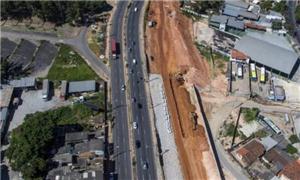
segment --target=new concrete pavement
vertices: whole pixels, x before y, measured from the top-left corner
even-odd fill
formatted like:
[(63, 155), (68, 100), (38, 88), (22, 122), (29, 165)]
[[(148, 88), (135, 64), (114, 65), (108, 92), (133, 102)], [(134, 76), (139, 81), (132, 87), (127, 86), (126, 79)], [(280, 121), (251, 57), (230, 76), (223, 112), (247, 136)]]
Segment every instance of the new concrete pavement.
[(139, 44), (140, 23), (139, 19), (144, 17), (144, 14), (140, 13), (144, 3), (143, 1), (133, 1), (128, 12), (126, 35), (127, 52), (129, 84), (130, 88), (130, 92), (132, 107), (132, 120), (137, 123), (137, 129), (134, 130), (134, 140), (140, 144), (136, 148), (136, 161), (137, 179), (141, 180), (146, 179), (152, 180), (157, 179), (154, 153), (154, 149), (152, 137), (152, 132), (149, 115), (149, 110), (145, 88), (143, 70), (143, 63), (147, 62), (142, 62), (141, 53), (145, 53), (140, 51), (140, 46), (144, 46)]

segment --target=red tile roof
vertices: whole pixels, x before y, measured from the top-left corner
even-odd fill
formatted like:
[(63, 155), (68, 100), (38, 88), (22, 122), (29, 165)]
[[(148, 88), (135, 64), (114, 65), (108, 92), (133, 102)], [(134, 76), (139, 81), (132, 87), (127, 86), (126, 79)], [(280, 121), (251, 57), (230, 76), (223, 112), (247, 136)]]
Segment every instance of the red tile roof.
[(249, 142), (245, 145), (239, 149), (237, 150), (237, 154), (238, 154), (242, 157), (242, 161), (247, 165), (248, 165), (252, 164), (255, 160), (264, 154), (265, 149), (263, 145), (258, 141), (255, 139), (253, 139), (253, 140)]
[(284, 167), (282, 171), (280, 171), (279, 176), (282, 176), (283, 175), (291, 180), (299, 180), (300, 178), (300, 159), (299, 159), (297, 160), (296, 160), (290, 163)]
[(235, 49), (232, 49), (231, 53), (231, 57), (238, 60), (247, 60), (249, 57), (245, 54)]

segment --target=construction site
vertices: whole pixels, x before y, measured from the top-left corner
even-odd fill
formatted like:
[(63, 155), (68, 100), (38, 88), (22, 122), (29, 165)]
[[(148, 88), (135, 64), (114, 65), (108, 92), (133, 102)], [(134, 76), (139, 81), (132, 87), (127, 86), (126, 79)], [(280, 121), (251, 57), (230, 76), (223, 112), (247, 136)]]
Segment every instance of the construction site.
[(179, 2), (151, 2), (149, 7), (147, 20), (156, 22), (155, 27), (147, 28), (145, 34), (147, 34), (146, 41), (146, 52), (148, 60), (150, 73), (155, 74), (161, 74), (164, 84), (167, 100), (168, 107), (170, 112), (171, 119), (171, 124), (174, 131), (175, 140), (182, 172), (185, 179), (217, 179), (219, 175), (206, 135), (204, 127), (200, 120), (202, 116), (198, 108), (194, 106), (189, 93), (191, 87), (196, 86), (201, 89), (210, 84), (210, 73), (209, 64), (202, 57), (193, 42), (193, 33), (192, 20), (183, 15), (179, 10)]

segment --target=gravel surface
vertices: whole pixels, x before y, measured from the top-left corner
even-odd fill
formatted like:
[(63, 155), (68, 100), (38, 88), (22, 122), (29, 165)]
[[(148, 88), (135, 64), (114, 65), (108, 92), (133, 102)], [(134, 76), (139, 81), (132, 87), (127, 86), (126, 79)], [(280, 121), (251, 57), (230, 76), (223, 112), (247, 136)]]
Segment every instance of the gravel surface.
[(34, 113), (38, 111), (46, 111), (53, 108), (63, 106), (70, 104), (70, 102), (66, 101), (62, 101), (58, 98), (56, 97), (52, 97), (52, 99), (48, 101), (44, 101), (42, 98), (42, 90), (37, 90), (33, 91), (31, 91), (25, 92), (24, 90), (21, 96), (22, 102), (15, 111), (12, 121), (10, 123), (9, 127), (9, 131), (11, 131), (23, 123), (24, 119), (24, 117), (28, 114)]
[(175, 142), (170, 123), (170, 118), (167, 106), (166, 101), (162, 78), (159, 74), (150, 74), (150, 79), (149, 77), (151, 95), (155, 116), (155, 124), (159, 135), (161, 146), (163, 157), (163, 167), (165, 178), (167, 180), (172, 180), (183, 179), (183, 175), (182, 175), (179, 161)]

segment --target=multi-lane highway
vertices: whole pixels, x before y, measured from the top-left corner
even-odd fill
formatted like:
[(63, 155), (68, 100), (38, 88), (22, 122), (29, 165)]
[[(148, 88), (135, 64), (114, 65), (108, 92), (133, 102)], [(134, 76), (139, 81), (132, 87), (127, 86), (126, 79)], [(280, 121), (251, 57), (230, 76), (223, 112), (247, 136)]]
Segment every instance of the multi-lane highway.
[(145, 89), (143, 71), (143, 67), (141, 55), (140, 47), (139, 41), (140, 27), (140, 18), (143, 18), (145, 15), (140, 12), (145, 2), (141, 1), (132, 1), (128, 14), (126, 34), (127, 53), (128, 67), (128, 71), (131, 101), (132, 118), (133, 122), (137, 122), (137, 127), (134, 131), (134, 139), (136, 143), (136, 151), (137, 179), (151, 179), (149, 180), (157, 179), (156, 175), (156, 171), (154, 153), (154, 147), (152, 141), (152, 135), (149, 114), (148, 109), (147, 98)]
[(123, 54), (121, 50), (122, 48), (122, 29), (123, 21), (128, 3), (127, 1), (119, 1), (116, 8), (112, 23), (112, 29), (111, 38), (114, 38), (115, 40), (120, 46), (119, 50), (120, 50), (115, 59), (111, 59), (111, 79), (112, 101), (112, 107), (114, 119), (113, 135), (114, 151), (114, 155), (113, 159), (115, 162), (115, 171), (117, 179), (121, 179), (128, 180), (132, 179), (131, 169), (130, 144), (128, 132), (129, 128), (128, 127), (127, 113), (126, 92), (121, 90), (121, 86), (125, 84), (124, 73)]

